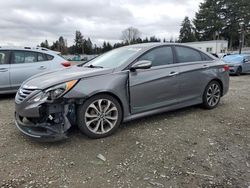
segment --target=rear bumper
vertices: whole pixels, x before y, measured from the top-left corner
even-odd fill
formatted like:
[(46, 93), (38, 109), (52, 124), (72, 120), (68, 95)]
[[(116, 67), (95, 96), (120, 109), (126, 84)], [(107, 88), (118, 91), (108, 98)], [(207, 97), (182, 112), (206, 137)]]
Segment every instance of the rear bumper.
[(239, 66), (230, 66), (229, 69), (229, 74), (236, 74), (238, 67)]

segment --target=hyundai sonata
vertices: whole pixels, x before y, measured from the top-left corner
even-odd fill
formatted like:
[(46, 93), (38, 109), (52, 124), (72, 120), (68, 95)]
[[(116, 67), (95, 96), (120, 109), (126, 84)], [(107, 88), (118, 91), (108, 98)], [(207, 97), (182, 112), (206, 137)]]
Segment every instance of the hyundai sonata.
[(146, 43), (118, 48), (99, 56), (85, 64), (75, 66), (57, 71), (53, 71), (34, 76), (23, 83), (16, 95), (15, 101), (16, 105), (15, 122), (18, 129), (25, 134), (34, 138), (50, 141), (66, 138), (69, 128), (76, 124), (84, 134), (91, 138), (100, 138), (108, 136), (115, 132), (122, 122), (145, 116), (198, 104), (202, 104), (206, 109), (214, 109), (219, 103), (221, 97), (227, 93), (229, 86), (229, 67), (222, 61), (202, 51), (180, 44), (154, 43)]

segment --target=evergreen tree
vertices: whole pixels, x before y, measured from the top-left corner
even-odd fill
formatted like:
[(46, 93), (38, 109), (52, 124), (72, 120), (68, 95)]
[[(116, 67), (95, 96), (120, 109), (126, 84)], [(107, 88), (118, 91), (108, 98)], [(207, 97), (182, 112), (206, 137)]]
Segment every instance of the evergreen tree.
[(249, 34), (250, 26), (250, 5), (249, 0), (205, 0), (200, 6), (199, 11), (197, 12), (193, 23), (194, 23), (196, 30), (196, 34), (199, 40), (206, 40), (225, 39), (229, 41), (229, 48), (237, 48), (239, 44), (240, 32), (240, 23), (244, 24), (243, 30), (244, 28), (245, 38), (246, 44), (250, 44), (250, 38)]
[(149, 40), (149, 42), (160, 42), (160, 39), (155, 37), (156, 36), (151, 36)]
[(87, 40), (84, 40), (83, 45), (84, 53), (87, 54), (92, 54), (93, 52), (93, 46), (91, 41), (89, 37)]
[(63, 54), (67, 54), (68, 49), (67, 51), (67, 49), (66, 42), (62, 36), (60, 36), (58, 42), (58, 50)]
[(84, 40), (83, 36), (80, 31), (76, 31), (75, 34), (75, 41), (74, 39), (75, 45), (75, 52), (78, 54), (84, 54)]
[(205, 2), (201, 3), (199, 9), (200, 10), (196, 13), (195, 18), (193, 22), (195, 26), (196, 32), (196, 37), (200, 40), (215, 40), (216, 38), (216, 33), (222, 33), (224, 23), (223, 22), (223, 14), (222, 10), (223, 2), (220, 0), (205, 0)]
[(49, 45), (47, 40), (46, 40), (40, 44), (40, 47), (48, 48), (49, 50)]
[[(188, 17), (186, 16), (183, 21), (181, 25), (179, 40), (179, 41), (183, 43), (188, 42), (192, 42), (196, 40), (195, 37), (193, 30), (193, 27)], [(173, 37), (170, 40), (170, 42), (174, 42)]]

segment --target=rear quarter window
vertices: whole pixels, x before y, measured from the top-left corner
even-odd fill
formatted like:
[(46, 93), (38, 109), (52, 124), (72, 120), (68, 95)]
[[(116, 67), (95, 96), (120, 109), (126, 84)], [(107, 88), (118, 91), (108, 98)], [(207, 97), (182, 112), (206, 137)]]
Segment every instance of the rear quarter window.
[(54, 58), (54, 56), (47, 54), (46, 53), (47, 60), (53, 60)]

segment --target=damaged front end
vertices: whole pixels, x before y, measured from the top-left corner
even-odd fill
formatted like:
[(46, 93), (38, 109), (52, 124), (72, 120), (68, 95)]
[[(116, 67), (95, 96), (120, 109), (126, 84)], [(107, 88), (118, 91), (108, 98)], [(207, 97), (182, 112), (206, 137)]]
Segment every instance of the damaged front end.
[(75, 105), (73, 100), (63, 98), (63, 95), (69, 91), (76, 83), (75, 79), (74, 82), (69, 82), (63, 83), (45, 90), (39, 90), (27, 88), (24, 87), (20, 88), (16, 95), (15, 102), (16, 102), (15, 123), (17, 127), (21, 132), (30, 137), (44, 141), (56, 141), (61, 140), (67, 138), (67, 132), (71, 126), (75, 124), (76, 120), (75, 111)]

